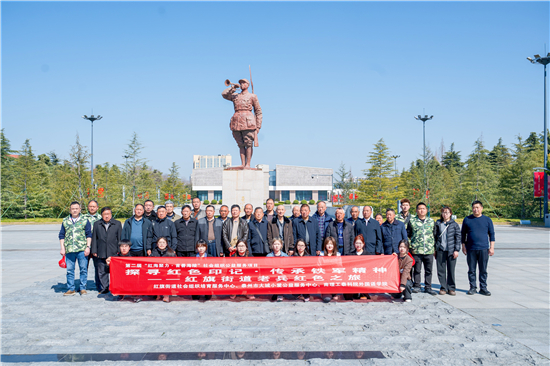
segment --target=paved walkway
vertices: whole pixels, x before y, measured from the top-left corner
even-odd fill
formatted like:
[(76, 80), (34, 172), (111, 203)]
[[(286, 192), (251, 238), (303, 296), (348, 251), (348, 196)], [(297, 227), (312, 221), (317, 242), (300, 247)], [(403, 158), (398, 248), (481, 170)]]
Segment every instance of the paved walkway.
[[(456, 297), (415, 294), (412, 303), (394, 302), (385, 295), (373, 296), (373, 301), (322, 303), (318, 298), (309, 304), (296, 301), (289, 296), (284, 303), (271, 303), (266, 296), (254, 301), (241, 300), (231, 301), (224, 297), (204, 303), (183, 296), (168, 304), (155, 301), (143, 301), (137, 304), (130, 301), (114, 301), (112, 296), (90, 291), (88, 296), (63, 297), (66, 271), (56, 266), (59, 259), (57, 233), (59, 225), (35, 225), (31, 226), (2, 226), (2, 354), (43, 354), (50, 355), (113, 353), (121, 355), (121, 359), (132, 359), (123, 364), (152, 364), (151, 357), (170, 360), (168, 352), (233, 352), (237, 351), (296, 352), (343, 351), (381, 351), (385, 358), (334, 361), (320, 354), (308, 362), (315, 364), (385, 365), (418, 364), (549, 364), (549, 230), (497, 227), (497, 249), (489, 264), (489, 289), (494, 296), (467, 296), (466, 264), (464, 255), (460, 255), (457, 273), (459, 292)], [(305, 361), (247, 360), (246, 356), (239, 364), (278, 363), (301, 364)], [(228, 360), (210, 360), (208, 364), (227, 364)], [(114, 361), (98, 362), (91, 361), (85, 364), (109, 364)], [(63, 360), (78, 359), (86, 356), (67, 356)], [(176, 366), (183, 361), (162, 361)], [(36, 362), (42, 366), (52, 362)]]

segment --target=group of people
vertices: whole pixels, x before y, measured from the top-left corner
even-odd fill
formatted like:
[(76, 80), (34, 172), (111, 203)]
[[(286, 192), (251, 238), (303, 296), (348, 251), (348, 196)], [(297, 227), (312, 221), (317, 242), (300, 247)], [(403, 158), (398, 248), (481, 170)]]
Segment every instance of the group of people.
[[(87, 271), (90, 257), (94, 263), (96, 287), (99, 293), (109, 293), (109, 264), (112, 256), (197, 257), (281, 257), (296, 256), (395, 255), (399, 257), (400, 277), (400, 293), (392, 295), (397, 298), (404, 297), (405, 301), (411, 301), (411, 294), (421, 292), (421, 272), (424, 267), (424, 292), (433, 295), (437, 294), (432, 288), (432, 267), (435, 258), (440, 286), (439, 295), (456, 295), (455, 267), (460, 250), (467, 256), (470, 296), (477, 292), (477, 267), (479, 271), (480, 294), (490, 296), (487, 286), (487, 271), (488, 257), (494, 254), (495, 233), (491, 219), (482, 214), (483, 206), (479, 200), (472, 203), (472, 214), (464, 219), (462, 228), (452, 218), (451, 207), (442, 207), (439, 220), (435, 221), (428, 216), (427, 206), (421, 202), (416, 205), (416, 215), (410, 212), (411, 205), (408, 199), (401, 200), (401, 211), (398, 215), (392, 208), (386, 210), (386, 221), (372, 218), (373, 210), (370, 206), (363, 207), (363, 218), (359, 218), (359, 207), (353, 206), (347, 219), (343, 208), (337, 208), (334, 219), (326, 214), (326, 202), (318, 202), (316, 212), (311, 216), (310, 205), (293, 206), (292, 217), (286, 217), (284, 205), (275, 206), (273, 199), (266, 200), (266, 209), (245, 204), (243, 216), (239, 205), (221, 205), (218, 217), (214, 217), (215, 207), (209, 204), (203, 211), (200, 199), (194, 198), (191, 205), (183, 205), (181, 215), (175, 214), (173, 202), (167, 201), (155, 211), (154, 201), (148, 200), (135, 206), (134, 215), (123, 224), (113, 218), (110, 207), (103, 207), (98, 214), (99, 205), (94, 199), (87, 204), (88, 213), (81, 215), (80, 202), (71, 202), (70, 215), (63, 220), (59, 234), (61, 253), (66, 258), (68, 291), (63, 294), (67, 296), (76, 294), (74, 275), (77, 260), (80, 268), (80, 295), (86, 295)], [(364, 296), (368, 298), (368, 294), (344, 294), (346, 300)], [(325, 302), (338, 299), (338, 295), (322, 296)], [(309, 294), (304, 294), (299, 297), (309, 302)], [(273, 300), (282, 301), (282, 295), (274, 295)], [(170, 301), (168, 295), (159, 298)]]

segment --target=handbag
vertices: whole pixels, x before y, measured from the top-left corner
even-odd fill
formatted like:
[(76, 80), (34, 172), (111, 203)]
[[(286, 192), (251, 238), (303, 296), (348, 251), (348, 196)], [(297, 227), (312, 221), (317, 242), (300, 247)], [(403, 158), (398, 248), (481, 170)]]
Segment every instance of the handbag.
[(61, 268), (66, 268), (67, 266), (66, 267), (65, 254), (60, 261), (58, 263)]

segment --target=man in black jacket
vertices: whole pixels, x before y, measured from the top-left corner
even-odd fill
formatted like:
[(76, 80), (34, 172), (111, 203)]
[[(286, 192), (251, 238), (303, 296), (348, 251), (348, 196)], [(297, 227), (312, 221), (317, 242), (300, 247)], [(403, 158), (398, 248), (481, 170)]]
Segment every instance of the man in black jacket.
[(384, 254), (380, 224), (376, 220), (372, 218), (372, 209), (369, 205), (364, 207), (363, 214), (367, 219), (357, 219), (355, 227), (355, 236), (362, 234), (365, 240), (365, 250), (371, 255), (380, 254)]
[(112, 212), (110, 207), (105, 207), (101, 209), (101, 214), (102, 218), (94, 223), (92, 235), (92, 247), (91, 252), (94, 257), (97, 258), (99, 278), (101, 291), (100, 294), (104, 294), (109, 292), (109, 271), (106, 259), (109, 257), (115, 256), (118, 252), (118, 244), (121, 239), (122, 227), (120, 222), (112, 218)]
[(301, 217), (295, 219), (292, 224), (293, 226), (294, 242), (296, 243), (299, 239), (303, 239), (305, 242), (308, 250), (313, 256), (318, 255), (322, 250), (322, 240), (317, 221), (309, 215), (310, 211), (309, 205), (305, 204), (302, 204), (300, 209), (301, 213)]
[(275, 238), (280, 238), (283, 242), (283, 251), (289, 255), (293, 255), (294, 245), (294, 238), (292, 224), (291, 220), (284, 215), (286, 211), (284, 205), (280, 204), (276, 209), (277, 216), (273, 218), (271, 222), (268, 222), (268, 230), (267, 239), (269, 244)]
[(195, 239), (197, 228), (198, 222), (195, 218), (191, 217), (191, 208), (188, 204), (182, 207), (182, 218), (174, 222), (177, 234), (177, 245), (176, 252), (178, 257), (195, 257)]
[(144, 203), (144, 210), (145, 208), (144, 218), (148, 219), (151, 221), (153, 221), (157, 219), (157, 216), (154, 210), (154, 202), (151, 200), (146, 200)]
[(235, 204), (231, 206), (231, 213), (232, 217), (225, 220), (222, 228), (222, 232), (225, 249), (225, 253), (228, 255), (236, 250), (236, 243), (241, 240), (248, 240), (248, 225), (246, 221), (240, 217), (240, 206)]
[(254, 212), (254, 218), (248, 224), (248, 243), (249, 251), (253, 256), (258, 257), (264, 257), (270, 252), (270, 248), (267, 240), (268, 224), (267, 220), (264, 216), (263, 208), (257, 207)]
[(343, 208), (338, 208), (335, 213), (336, 220), (329, 222), (326, 231), (325, 238), (330, 236), (334, 238), (338, 244), (338, 250), (341, 255), (351, 255), (355, 249), (354, 244), (355, 235), (354, 237), (354, 229), (353, 224), (345, 220), (345, 212)]
[(177, 243), (177, 234), (176, 229), (174, 224), (171, 220), (166, 218), (166, 214), (167, 212), (165, 206), (159, 206), (157, 209), (157, 219), (152, 222), (152, 226), (149, 232), (149, 237), (148, 239), (151, 243), (152, 250), (156, 247), (156, 243), (159, 237), (164, 237), (167, 239), (168, 246), (174, 250), (176, 249)]

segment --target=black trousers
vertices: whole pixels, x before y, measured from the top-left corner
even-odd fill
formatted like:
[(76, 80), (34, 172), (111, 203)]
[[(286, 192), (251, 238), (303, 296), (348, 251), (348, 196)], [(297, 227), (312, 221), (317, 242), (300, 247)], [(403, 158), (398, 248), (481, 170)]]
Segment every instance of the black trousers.
[(421, 287), (421, 273), (422, 265), (424, 265), (424, 281), (426, 289), (431, 289), (432, 270), (434, 257), (433, 254), (412, 254), (415, 261), (414, 267), (414, 274), (413, 278), (414, 282), (414, 287), (419, 288)]
[(436, 251), (436, 260), (437, 274), (440, 285), (442, 290), (447, 291), (456, 291), (455, 278), (455, 270), (457, 259), (453, 258), (453, 252), (445, 251)]
[(405, 300), (412, 300), (412, 289), (413, 285), (412, 281), (408, 280), (405, 286), (405, 289), (400, 293), (392, 293), (391, 296), (396, 299), (398, 299), (402, 297), (403, 296)]
[(106, 262), (106, 259), (102, 258), (98, 258), (94, 257), (94, 263), (98, 262), (97, 263), (96, 268), (97, 268), (96, 273), (98, 274), (99, 284), (101, 285), (101, 289), (103, 290), (109, 287), (109, 267)]
[(478, 250), (469, 250), (468, 248), (467, 252), (468, 276), (471, 289), (476, 289), (476, 265), (479, 269), (479, 281), (481, 290), (487, 290), (487, 275), (488, 277), (487, 269), (489, 257), (488, 249)]
[(99, 279), (98, 262), (98, 258), (94, 257), (90, 252), (90, 254), (88, 258), (88, 268), (90, 259), (92, 259), (94, 266), (95, 274), (95, 278), (94, 278), (97, 291), (100, 292), (103, 290)]
[(180, 257), (195, 257), (196, 255), (195, 251), (176, 251), (177, 256)]
[(144, 257), (145, 255), (144, 256), (144, 252), (143, 250), (139, 250), (137, 251), (130, 251), (131, 256), (134, 257)]

